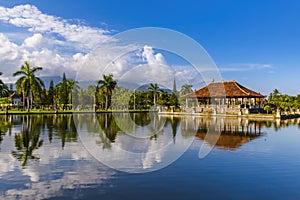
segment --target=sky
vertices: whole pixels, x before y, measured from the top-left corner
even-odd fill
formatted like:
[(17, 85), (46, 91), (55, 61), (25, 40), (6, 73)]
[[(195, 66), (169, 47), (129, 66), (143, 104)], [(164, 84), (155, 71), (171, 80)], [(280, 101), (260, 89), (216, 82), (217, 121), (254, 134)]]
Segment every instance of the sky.
[[(183, 62), (149, 46), (139, 46), (140, 51), (134, 51), (135, 47), (130, 45), (122, 46), (113, 39), (114, 35), (136, 28), (147, 27), (158, 27), (170, 29), (181, 33), (193, 39), (203, 47), (220, 72), (222, 80), (234, 80), (251, 89), (267, 95), (276, 88), (282, 93), (293, 95), (300, 94), (300, 69), (298, 65), (300, 61), (300, 2), (293, 0), (288, 1), (274, 0), (253, 0), (237, 1), (229, 0), (223, 1), (219, 0), (201, 1), (192, 0), (180, 1), (142, 1), (130, 0), (126, 1), (70, 0), (0, 0), (0, 70), (4, 73), (1, 79), (7, 82), (15, 80), (10, 75), (21, 66), (25, 59), (34, 65), (44, 66), (40, 76), (49, 76), (60, 75), (65, 72), (71, 77), (76, 76), (79, 71), (88, 78), (93, 75), (93, 70), (98, 70), (125, 50), (134, 52), (115, 61), (109, 71), (116, 73), (116, 78), (121, 77), (133, 64), (156, 65), (152, 68), (151, 75), (157, 76), (159, 80), (169, 77), (169, 82), (173, 82), (173, 76), (165, 76), (172, 72), (164, 66), (177, 66), (176, 73), (182, 68), (181, 74), (190, 75), (187, 79), (197, 89), (196, 76), (192, 76), (194, 73), (183, 66)], [(136, 77), (142, 77), (142, 69), (136, 71)]]

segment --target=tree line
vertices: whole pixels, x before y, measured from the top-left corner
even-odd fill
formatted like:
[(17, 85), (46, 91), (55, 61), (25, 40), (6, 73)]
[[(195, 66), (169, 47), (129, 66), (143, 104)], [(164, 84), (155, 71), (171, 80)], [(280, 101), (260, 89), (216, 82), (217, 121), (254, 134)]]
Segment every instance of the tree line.
[[(18, 78), (15, 84), (16, 87), (14, 91), (12, 85), (9, 86), (0, 79), (0, 104), (7, 105), (12, 103), (10, 97), (14, 94), (19, 94), (22, 98), (22, 103), (19, 108), (29, 111), (34, 108), (36, 109), (69, 110), (82, 110), (86, 109), (103, 110), (121, 110), (125, 109), (136, 110), (148, 110), (159, 105), (164, 107), (167, 109), (178, 109), (181, 102), (179, 96), (192, 92), (192, 85), (186, 84), (182, 86), (181, 91), (177, 91), (175, 84), (172, 92), (169, 92), (159, 87), (158, 83), (151, 83), (145, 91), (131, 90), (118, 85), (112, 74), (107, 75), (103, 75), (102, 79), (98, 81), (93, 85), (90, 85), (86, 88), (80, 88), (78, 81), (71, 79), (67, 79), (66, 74), (63, 73), (62, 81), (55, 85), (52, 79), (47, 90), (42, 79), (35, 74), (42, 70), (42, 67), (31, 67), (29, 63), (26, 60), (17, 72), (13, 73), (13, 76)], [(2, 74), (0, 71), (0, 77)]]
[[(43, 81), (35, 74), (43, 69), (42, 67), (32, 67), (26, 60), (17, 72), (13, 73), (13, 76), (18, 78), (15, 84), (16, 87), (14, 91), (11, 83), (9, 86), (0, 79), (0, 106), (12, 104), (10, 96), (14, 94), (20, 95), (23, 100), (20, 109), (27, 109), (28, 112), (31, 108), (41, 109), (64, 110), (83, 110), (87, 109), (102, 110), (147, 110), (155, 108), (159, 105), (166, 109), (173, 110), (179, 109), (181, 104), (184, 106), (185, 102), (180, 96), (193, 92), (192, 85), (186, 84), (182, 85), (181, 90), (177, 92), (175, 80), (172, 92), (162, 88), (156, 83), (150, 83), (146, 89), (133, 91), (118, 85), (112, 74), (104, 75), (101, 80), (97, 81), (94, 85), (90, 85), (86, 88), (80, 88), (78, 81), (71, 79), (67, 79), (66, 74), (63, 73), (62, 81), (55, 85), (52, 79), (47, 90)], [(282, 94), (276, 89), (269, 94), (267, 98), (261, 105), (268, 113), (277, 111), (277, 110), (289, 112), (293, 112), (300, 109), (300, 93), (296, 96), (291, 96), (286, 94)], [(0, 76), (3, 74), (0, 71)]]
[(265, 109), (268, 113), (271, 112), (283, 111), (287, 112), (292, 113), (300, 109), (300, 94), (299, 94), (295, 96), (291, 96), (286, 94), (282, 94), (277, 90), (279, 89), (274, 89), (272, 93), (270, 93), (266, 101), (264, 103), (263, 101), (264, 107), (264, 111)]

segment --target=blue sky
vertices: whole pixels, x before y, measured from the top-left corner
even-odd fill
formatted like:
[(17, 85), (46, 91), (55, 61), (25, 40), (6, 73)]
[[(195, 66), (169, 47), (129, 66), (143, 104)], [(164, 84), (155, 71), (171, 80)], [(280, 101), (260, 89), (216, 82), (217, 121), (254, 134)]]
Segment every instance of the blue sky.
[[(11, 8), (15, 6), (28, 4), (33, 5), (43, 14), (56, 17), (60, 20), (67, 20), (67, 23), (88, 27), (102, 31), (108, 31), (104, 36), (111, 35), (134, 28), (145, 27), (161, 27), (176, 30), (192, 38), (202, 45), (220, 69), (223, 80), (235, 80), (252, 89), (266, 94), (270, 93), (274, 88), (278, 88), (280, 92), (294, 95), (300, 93), (299, 65), (300, 61), (300, 3), (296, 1), (257, 0), (245, 1), (234, 1), (230, 0), (224, 1), (198, 1), (194, 0), (178, 1), (121, 1), (75, 0), (29, 0), (25, 1), (17, 0), (1, 0), (0, 7)], [(63, 44), (53, 45), (53, 38), (58, 37), (70, 37), (60, 35), (60, 33), (53, 33), (37, 31), (28, 31), (30, 27), (19, 26), (2, 21), (0, 23), (0, 31), (5, 39), (16, 45), (20, 48), (25, 39), (40, 33), (30, 40), (36, 39), (42, 36), (44, 45), (51, 43), (51, 47), (46, 46), (49, 51), (45, 53), (44, 46), (39, 49), (31, 50), (29, 58), (34, 62), (34, 56), (49, 55), (63, 47), (65, 52), (77, 53), (78, 49), (74, 50), (71, 42), (64, 46)], [(82, 56), (90, 50), (90, 46), (82, 46), (82, 53), (75, 58)], [(9, 65), (13, 63), (10, 59), (2, 60), (1, 65)], [(48, 65), (55, 67), (55, 62)], [(26, 52), (30, 51), (27, 44)], [(61, 71), (68, 68), (67, 64)], [(0, 69), (4, 73), (6, 68)]]

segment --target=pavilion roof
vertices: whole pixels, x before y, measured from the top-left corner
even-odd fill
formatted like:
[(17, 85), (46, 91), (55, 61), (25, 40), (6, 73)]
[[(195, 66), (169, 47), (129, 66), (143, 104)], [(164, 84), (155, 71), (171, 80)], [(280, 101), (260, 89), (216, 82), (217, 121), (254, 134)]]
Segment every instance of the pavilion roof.
[(194, 92), (181, 96), (184, 98), (207, 98), (218, 97), (237, 98), (241, 97), (256, 98), (264, 98), (265, 96), (261, 94), (251, 90), (241, 85), (235, 81), (223, 81), (221, 82), (213, 82), (206, 86)]

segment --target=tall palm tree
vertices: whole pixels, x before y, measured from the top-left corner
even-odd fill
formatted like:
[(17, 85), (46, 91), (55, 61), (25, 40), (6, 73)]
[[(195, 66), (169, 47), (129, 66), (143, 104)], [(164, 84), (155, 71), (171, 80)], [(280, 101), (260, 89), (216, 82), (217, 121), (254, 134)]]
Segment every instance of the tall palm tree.
[[(8, 86), (5, 84), (4, 83), (0, 78), (0, 98), (7, 96), (8, 96), (9, 92)], [(2, 72), (0, 72), (0, 77), (2, 74)]]
[(184, 84), (184, 86), (183, 84), (180, 91), (181, 95), (183, 95), (193, 92), (192, 85), (188, 84)]
[(98, 83), (99, 89), (103, 89), (102, 90), (104, 93), (106, 102), (105, 105), (105, 110), (109, 109), (108, 108), (109, 98), (111, 97), (112, 93), (112, 92), (115, 88), (117, 84), (117, 82), (113, 79), (113, 75), (111, 74), (107, 75), (103, 75), (103, 80), (99, 80)]
[(30, 102), (32, 103), (33, 90), (34, 91), (40, 91), (42, 87), (43, 88), (44, 88), (44, 84), (42, 80), (38, 77), (36, 77), (35, 73), (43, 69), (41, 68), (43, 67), (35, 67), (31, 68), (28, 62), (26, 60), (22, 66), (21, 66), (20, 70), (14, 73), (13, 76), (18, 76), (22, 75), (17, 81), (16, 83), (17, 87), (20, 87), (27, 97), (27, 109), (29, 112), (30, 108)]
[(148, 90), (153, 92), (153, 102), (155, 107), (156, 103), (156, 97), (158, 92), (159, 92), (158, 88), (159, 90), (159, 87), (157, 83), (153, 84), (154, 83), (150, 83), (150, 87), (148, 87)]
[[(0, 78), (0, 98), (4, 97), (9, 95), (9, 89), (7, 85), (5, 84), (4, 83)], [(0, 77), (2, 74), (2, 72), (0, 72)]]
[(79, 84), (79, 82), (71, 79), (68, 79), (67, 82), (67, 87), (69, 91), (69, 94), (70, 104), (73, 104), (73, 97), (72, 99), (73, 95), (75, 95), (77, 93), (80, 88), (78, 84)]

